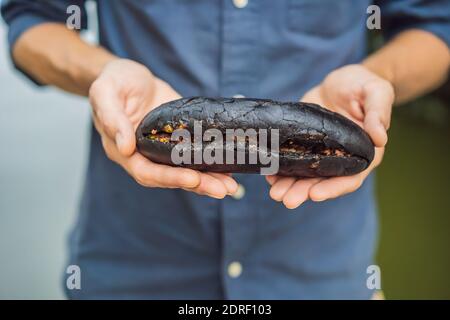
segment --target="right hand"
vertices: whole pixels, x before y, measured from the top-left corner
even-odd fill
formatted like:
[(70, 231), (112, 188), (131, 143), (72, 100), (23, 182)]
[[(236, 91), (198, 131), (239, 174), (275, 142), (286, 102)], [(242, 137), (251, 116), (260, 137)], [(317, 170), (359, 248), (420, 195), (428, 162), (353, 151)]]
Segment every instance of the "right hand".
[(108, 158), (122, 166), (138, 183), (146, 187), (179, 188), (199, 194), (221, 199), (228, 195), (233, 194), (237, 191), (238, 185), (232, 177), (226, 174), (210, 173), (204, 173), (190, 169), (157, 164), (147, 159), (137, 152), (136, 147), (135, 131), (140, 122), (149, 111), (163, 103), (180, 98), (179, 94), (165, 82), (157, 78), (144, 66), (132, 60), (118, 59), (110, 62), (106, 65), (100, 75), (92, 84), (89, 91), (89, 98), (92, 106), (94, 123), (96, 128), (100, 135), (104, 149)]

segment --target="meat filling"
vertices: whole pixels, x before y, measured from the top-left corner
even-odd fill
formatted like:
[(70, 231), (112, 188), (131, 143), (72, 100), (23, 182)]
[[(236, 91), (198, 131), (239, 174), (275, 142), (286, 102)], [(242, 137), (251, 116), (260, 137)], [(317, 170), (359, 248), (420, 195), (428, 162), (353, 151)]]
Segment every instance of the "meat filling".
[[(323, 156), (346, 157), (351, 157), (352, 155), (341, 148), (331, 148), (326, 146), (322, 143), (317, 143), (305, 145), (300, 142), (296, 142), (292, 140), (288, 140), (280, 145), (280, 150), (279, 150), (281, 154), (302, 155), (319, 155)], [(158, 131), (153, 129), (150, 134), (147, 135), (147, 138), (153, 141), (157, 141), (161, 143), (166, 143), (177, 144), (177, 141), (171, 141), (171, 134), (166, 132), (171, 130), (164, 130), (165, 132)]]
[(309, 155), (313, 154), (325, 156), (346, 157), (351, 157), (352, 155), (341, 148), (332, 148), (328, 147), (321, 143), (317, 143), (306, 145), (290, 140), (287, 141), (280, 146), (280, 153), (290, 154), (294, 154)]

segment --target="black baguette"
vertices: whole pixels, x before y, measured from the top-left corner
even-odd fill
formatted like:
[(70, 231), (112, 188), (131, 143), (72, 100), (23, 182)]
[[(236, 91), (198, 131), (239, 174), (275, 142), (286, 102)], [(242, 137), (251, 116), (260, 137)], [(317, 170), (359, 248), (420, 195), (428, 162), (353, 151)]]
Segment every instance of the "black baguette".
[[(237, 98), (218, 98), (194, 97), (180, 99), (166, 103), (153, 110), (143, 119), (136, 132), (137, 148), (146, 158), (158, 163), (173, 165), (171, 154), (176, 142), (168, 140), (168, 134), (180, 127), (193, 134), (194, 121), (202, 121), (203, 130), (214, 128), (220, 130), (225, 135), (226, 129), (279, 129), (279, 170), (277, 175), (305, 177), (327, 177), (353, 175), (362, 171), (368, 167), (374, 156), (374, 145), (365, 131), (352, 121), (339, 114), (330, 111), (315, 104), (283, 102), (261, 99)], [(208, 164), (204, 162), (197, 164), (181, 164), (181, 166), (204, 171), (217, 172), (257, 173), (263, 165), (259, 161), (255, 164)]]

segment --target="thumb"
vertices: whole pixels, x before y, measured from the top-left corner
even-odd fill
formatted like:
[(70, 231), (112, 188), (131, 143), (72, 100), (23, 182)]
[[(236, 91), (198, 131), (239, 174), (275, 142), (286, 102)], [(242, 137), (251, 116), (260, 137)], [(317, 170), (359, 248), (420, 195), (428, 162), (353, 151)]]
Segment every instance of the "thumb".
[(365, 117), (364, 118), (364, 128), (372, 139), (376, 147), (384, 147), (386, 144), (388, 139), (387, 135), (387, 131), (390, 125), (391, 114), (394, 101), (394, 91), (392, 85), (386, 81), (376, 80), (377, 81), (370, 82), (363, 86), (364, 104)]
[(131, 156), (134, 152), (136, 143), (134, 131), (132, 125), (127, 117), (123, 114), (117, 114), (116, 117), (116, 126), (110, 129), (115, 130), (114, 139), (117, 147), (120, 153), (125, 156)]
[(95, 94), (90, 94), (90, 99), (93, 110), (94, 120), (101, 133), (107, 135), (111, 140), (115, 141), (118, 151), (124, 156), (129, 156), (134, 154), (136, 142), (133, 127), (131, 122), (124, 112), (124, 103), (114, 94), (106, 92), (110, 90), (98, 90)]
[(315, 103), (319, 103), (320, 97), (320, 92), (319, 86), (317, 86), (310, 89), (310, 90), (306, 92), (300, 100), (302, 102)]

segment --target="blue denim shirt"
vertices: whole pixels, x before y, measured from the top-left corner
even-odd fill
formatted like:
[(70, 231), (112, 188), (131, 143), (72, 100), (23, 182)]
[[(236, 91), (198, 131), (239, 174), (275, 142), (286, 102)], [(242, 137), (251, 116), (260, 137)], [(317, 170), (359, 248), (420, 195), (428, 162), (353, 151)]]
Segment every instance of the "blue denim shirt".
[[(89, 164), (79, 217), (70, 238), (70, 264), (80, 265), (82, 290), (67, 291), (70, 298), (135, 298), (240, 299), (369, 298), (373, 293), (366, 285), (367, 267), (373, 263), (377, 228), (372, 176), (356, 192), (338, 199), (318, 203), (308, 202), (292, 212), (268, 197), (268, 184), (259, 175), (237, 175), (235, 179), (246, 188), (244, 198), (217, 200), (180, 190), (148, 189), (140, 186), (119, 167), (106, 158), (98, 134), (92, 130)], [(100, 43), (117, 55), (143, 63), (183, 95), (230, 96), (237, 95), (295, 101), (334, 69), (344, 65), (359, 62), (366, 55), (366, 10), (371, 0), (288, 0), (272, 1), (250, 0), (244, 8), (237, 8), (232, 0), (120, 0), (98, 0)], [(377, 1), (381, 8), (383, 31), (388, 38), (407, 28), (423, 28), (450, 42), (450, 3), (446, 0)], [(10, 27), (9, 40), (12, 46), (22, 32), (34, 25), (48, 21), (65, 22), (67, 5), (77, 4), (83, 9), (84, 1), (78, 0), (43, 1), (25, 0), (3, 1), (2, 14)], [(83, 28), (86, 24), (86, 14), (83, 10)]]

